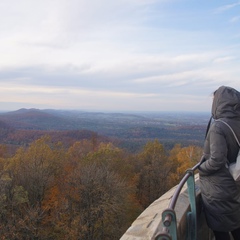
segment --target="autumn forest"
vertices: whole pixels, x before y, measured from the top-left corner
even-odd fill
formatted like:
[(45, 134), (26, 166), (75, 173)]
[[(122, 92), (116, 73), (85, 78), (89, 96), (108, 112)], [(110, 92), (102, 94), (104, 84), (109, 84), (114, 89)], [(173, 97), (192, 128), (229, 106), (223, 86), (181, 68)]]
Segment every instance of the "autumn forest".
[[(186, 170), (199, 161), (202, 153), (201, 144), (186, 144), (186, 139), (182, 142), (178, 138), (171, 147), (157, 137), (141, 140), (142, 145), (134, 151), (130, 148), (122, 147), (129, 143), (134, 143), (133, 139), (129, 139), (123, 145), (123, 140), (100, 134), (92, 129), (83, 131), (67, 129), (71, 134), (65, 130), (47, 129), (31, 129), (25, 126), (17, 129), (17, 124), (6, 120), (6, 116), (0, 114), (0, 131), (1, 135), (0, 154), (0, 233), (1, 239), (42, 239), (51, 240), (60, 239), (108, 240), (119, 239), (140, 213), (156, 199), (179, 182)], [(193, 126), (193, 132), (204, 134), (198, 124)]]

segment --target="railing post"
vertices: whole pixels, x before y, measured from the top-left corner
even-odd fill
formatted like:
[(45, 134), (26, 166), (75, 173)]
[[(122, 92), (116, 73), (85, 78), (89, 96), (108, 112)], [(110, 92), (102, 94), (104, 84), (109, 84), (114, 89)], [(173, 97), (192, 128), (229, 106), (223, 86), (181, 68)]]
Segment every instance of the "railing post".
[[(202, 229), (205, 230), (205, 223), (207, 222), (202, 222), (203, 219), (200, 219), (199, 223), (201, 224), (201, 229), (198, 229), (198, 222), (197, 209), (199, 210), (197, 206), (197, 201), (201, 196), (200, 188), (197, 192), (197, 197), (196, 194), (195, 179), (194, 172), (198, 170), (198, 168), (204, 160), (204, 155), (200, 162), (196, 164), (193, 168), (187, 170), (185, 174), (179, 183), (176, 188), (171, 190), (171, 194), (166, 195), (166, 199), (164, 198), (164, 205), (166, 204), (165, 200), (169, 201), (168, 206), (165, 210), (162, 211), (162, 216), (161, 222), (162, 226), (156, 225), (157, 228), (154, 228), (154, 235), (152, 235), (153, 232), (151, 231), (151, 239), (158, 240), (197, 240), (198, 237), (203, 235), (206, 237), (209, 232), (203, 234)], [(181, 201), (177, 208), (175, 212), (175, 208), (181, 194), (182, 195)], [(212, 239), (212, 231), (206, 239)], [(160, 221), (160, 217), (158, 214), (158, 218), (153, 221)], [(179, 210), (179, 219), (177, 219), (177, 214)], [(178, 230), (178, 222), (180, 228)], [(185, 194), (187, 190), (188, 194)], [(160, 209), (162, 210), (162, 205)], [(139, 224), (137, 226), (139, 229)], [(185, 198), (188, 197), (188, 199)], [(135, 231), (135, 225), (134, 228)]]
[(197, 219), (196, 202), (196, 198), (195, 181), (194, 172), (200, 165), (204, 158), (205, 157), (202, 157), (200, 162), (193, 167), (192, 169), (188, 169), (179, 184), (176, 190), (173, 195), (169, 204), (168, 209), (164, 210), (162, 214), (163, 230), (156, 235), (155, 240), (177, 240), (177, 223), (175, 210), (175, 206), (181, 191), (185, 183), (187, 182), (188, 196), (190, 204), (190, 210), (187, 214), (187, 231), (186, 240), (197, 240)]
[(164, 231), (156, 236), (155, 239), (156, 240), (177, 240), (177, 225), (176, 214), (174, 210), (172, 209), (165, 209), (162, 214), (162, 219), (164, 219), (163, 223), (164, 227)]
[(193, 169), (188, 169), (187, 172), (191, 174), (190, 175), (187, 181), (188, 191), (189, 198), (191, 210), (190, 211), (187, 215), (188, 225), (188, 232), (187, 239), (190, 240), (196, 240), (197, 238), (197, 218), (196, 203), (196, 199), (195, 182), (194, 173)]

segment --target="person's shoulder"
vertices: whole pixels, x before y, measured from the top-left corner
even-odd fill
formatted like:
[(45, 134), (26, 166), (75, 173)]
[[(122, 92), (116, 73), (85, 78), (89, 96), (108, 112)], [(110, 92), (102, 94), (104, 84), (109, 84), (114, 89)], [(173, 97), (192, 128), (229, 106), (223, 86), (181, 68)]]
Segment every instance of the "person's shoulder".
[(227, 127), (221, 120), (216, 120), (214, 121), (213, 121), (212, 125), (211, 123), (210, 131), (212, 131), (216, 132), (221, 133), (226, 131)]

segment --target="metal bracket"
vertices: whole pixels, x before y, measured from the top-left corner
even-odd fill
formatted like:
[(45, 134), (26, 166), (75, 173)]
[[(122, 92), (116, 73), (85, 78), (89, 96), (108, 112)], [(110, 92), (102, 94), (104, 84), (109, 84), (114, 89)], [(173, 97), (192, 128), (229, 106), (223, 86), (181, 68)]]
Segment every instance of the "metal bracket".
[[(172, 209), (165, 209), (162, 214), (163, 224), (163, 225), (167, 231), (168, 234), (164, 233), (165, 235), (161, 236), (163, 237), (164, 236), (166, 240), (177, 240), (177, 227), (176, 214), (174, 210)], [(164, 238), (158, 238), (158, 240), (164, 240)]]

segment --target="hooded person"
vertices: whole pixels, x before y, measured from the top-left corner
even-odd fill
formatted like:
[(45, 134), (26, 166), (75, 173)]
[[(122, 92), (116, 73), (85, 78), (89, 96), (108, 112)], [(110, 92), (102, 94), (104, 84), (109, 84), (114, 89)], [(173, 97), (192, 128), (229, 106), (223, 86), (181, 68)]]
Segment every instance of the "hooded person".
[(212, 117), (215, 121), (209, 127), (204, 144), (204, 160), (199, 167), (200, 183), (201, 192), (204, 210), (208, 226), (213, 230), (216, 240), (230, 240), (230, 231), (235, 240), (240, 240), (240, 187), (234, 180), (227, 167), (226, 166), (236, 161), (239, 149), (237, 142), (228, 126), (222, 122), (217, 120), (222, 120), (231, 126), (240, 142), (240, 92), (230, 87), (220, 86), (214, 93), (212, 108)]

